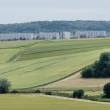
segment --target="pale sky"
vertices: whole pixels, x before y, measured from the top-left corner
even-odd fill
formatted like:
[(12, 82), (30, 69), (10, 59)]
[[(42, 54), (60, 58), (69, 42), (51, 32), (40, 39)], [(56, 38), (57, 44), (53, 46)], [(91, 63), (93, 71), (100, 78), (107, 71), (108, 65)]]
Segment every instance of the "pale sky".
[(36, 21), (41, 20), (39, 21), (48, 20), (105, 20), (110, 21), (110, 0), (0, 0), (0, 24), (15, 23), (25, 22), (32, 21)]

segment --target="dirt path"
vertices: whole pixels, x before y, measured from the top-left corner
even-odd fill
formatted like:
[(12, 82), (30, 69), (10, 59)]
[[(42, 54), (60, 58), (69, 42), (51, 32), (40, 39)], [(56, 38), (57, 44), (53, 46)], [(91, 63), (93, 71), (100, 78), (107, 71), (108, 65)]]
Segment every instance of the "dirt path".
[(108, 83), (109, 81), (110, 83), (110, 78), (107, 78), (103, 79), (105, 78), (97, 79), (93, 78), (91, 79), (87, 79), (81, 78), (80, 73), (80, 72), (76, 74), (63, 80), (50, 84), (44, 87), (45, 88), (57, 88), (66, 89), (81, 88), (100, 88), (104, 86), (104, 84)]

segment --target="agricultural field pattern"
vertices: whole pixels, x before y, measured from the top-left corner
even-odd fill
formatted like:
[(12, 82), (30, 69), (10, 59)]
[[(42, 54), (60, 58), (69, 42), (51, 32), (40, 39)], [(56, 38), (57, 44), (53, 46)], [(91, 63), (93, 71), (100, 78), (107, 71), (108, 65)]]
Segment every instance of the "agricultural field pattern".
[(49, 84), (53, 82), (55, 82), (75, 74), (78, 71), (84, 67), (92, 63), (96, 60), (97, 60), (99, 56), (102, 52), (109, 51), (110, 45), (110, 39), (97, 39), (93, 40), (62, 40), (64, 41), (59, 40), (53, 41), (54, 40), (46, 41), (16, 41), (4, 42), (0, 42), (0, 77), (8, 79), (12, 84), (12, 89), (21, 89), (38, 87)]
[[(98, 59), (101, 53), (110, 51), (110, 39), (93, 39), (89, 40), (58, 40), (36, 41), (35, 40), (29, 41), (1, 41), (0, 44), (0, 78), (7, 79), (11, 82), (12, 86), (11, 85), (11, 89), (19, 90), (36, 89), (38, 88), (42, 89), (55, 89), (64, 90), (70, 89), (72, 90), (77, 87), (81, 88), (88, 88), (93, 86), (97, 88), (98, 86), (102, 87), (103, 86), (105, 82), (110, 81), (110, 79), (105, 80), (103, 79), (93, 79), (89, 80), (81, 79), (80, 74), (81, 69), (91, 64)], [(96, 102), (90, 101), (65, 98), (61, 98), (56, 96), (51, 96), (32, 94), (28, 95), (24, 94), (8, 94), (4, 95), (0, 95), (0, 110), (53, 110), (51, 109), (58, 110), (68, 110), (66, 109), (73, 110), (98, 110), (100, 105), (100, 110), (108, 110), (110, 109), (110, 105), (109, 103), (101, 102)], [(96, 94), (100, 94), (96, 90)], [(91, 94), (90, 92), (87, 94)]]

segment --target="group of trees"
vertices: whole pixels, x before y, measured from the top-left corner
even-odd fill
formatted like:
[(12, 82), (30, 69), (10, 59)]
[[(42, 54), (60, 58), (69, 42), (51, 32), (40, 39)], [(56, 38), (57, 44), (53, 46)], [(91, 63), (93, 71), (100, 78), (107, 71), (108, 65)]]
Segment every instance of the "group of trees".
[[(93, 64), (87, 67), (82, 70), (81, 75), (83, 78), (110, 78), (110, 52), (104, 52), (106, 53), (102, 53), (98, 61), (97, 61)], [(108, 84), (105, 84), (103, 89), (104, 95), (105, 97), (110, 98), (110, 83), (106, 83)]]
[(11, 24), (4, 24), (6, 25), (0, 24), (0, 33), (5, 33), (20, 32), (20, 33), (27, 32), (27, 33), (34, 32), (57, 32), (61, 31), (59, 32), (68, 31), (72, 31), (72, 32), (76, 30), (101, 30), (110, 31), (110, 22), (108, 21), (83, 21), (77, 20), (79, 21), (45, 21), (31, 22), (27, 23)]
[(83, 78), (110, 78), (110, 53), (108, 52), (104, 53), (102, 53), (100, 57), (99, 61), (97, 61), (93, 64), (87, 67), (82, 70), (81, 74)]

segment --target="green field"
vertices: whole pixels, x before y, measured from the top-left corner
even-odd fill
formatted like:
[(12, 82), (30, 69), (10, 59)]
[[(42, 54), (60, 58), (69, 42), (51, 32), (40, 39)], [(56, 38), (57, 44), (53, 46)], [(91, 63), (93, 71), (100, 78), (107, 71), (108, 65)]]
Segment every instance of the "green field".
[(96, 39), (94, 40), (73, 40), (45, 41), (16, 41), (4, 42), (0, 42), (0, 78), (7, 78), (12, 84), (12, 88), (15, 89), (27, 88), (34, 87), (52, 82), (56, 81), (69, 76), (71, 74), (75, 72), (89, 64), (93, 63), (99, 56), (101, 52), (109, 51), (110, 45), (110, 39)]
[(62, 99), (50, 98), (45, 96), (41, 96), (25, 95), (0, 95), (0, 110), (99, 110), (100, 107), (100, 110), (108, 110), (110, 109), (110, 105), (108, 104), (99, 104), (95, 102), (90, 103), (88, 102), (75, 101)]

